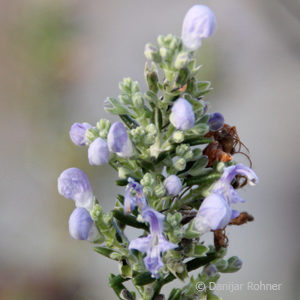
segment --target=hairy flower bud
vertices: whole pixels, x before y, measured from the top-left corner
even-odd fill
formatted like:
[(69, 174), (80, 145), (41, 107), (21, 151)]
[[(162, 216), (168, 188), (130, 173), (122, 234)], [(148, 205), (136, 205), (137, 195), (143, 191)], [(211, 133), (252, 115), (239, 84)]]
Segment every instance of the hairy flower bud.
[(92, 127), (93, 126), (88, 123), (74, 123), (71, 127), (69, 134), (70, 134), (70, 137), (73, 143), (78, 146), (85, 146), (87, 143), (86, 135), (86, 131)]
[(217, 268), (214, 264), (210, 264), (206, 266), (205, 267), (203, 271), (203, 273), (209, 277), (214, 277), (217, 273), (218, 272)]
[(182, 185), (181, 181), (178, 176), (174, 175), (169, 175), (171, 176), (167, 177), (164, 183), (165, 188), (167, 189), (168, 194), (174, 196), (178, 194), (181, 190), (182, 189)]
[(135, 108), (140, 109), (144, 109), (144, 100), (142, 95), (139, 91), (139, 93), (136, 93), (133, 97), (133, 104)]
[(108, 146), (110, 151), (114, 152), (123, 157), (128, 157), (132, 155), (133, 153), (132, 145), (128, 135), (125, 127), (122, 122), (114, 122), (110, 128), (107, 139)]
[(108, 163), (109, 157), (109, 150), (106, 141), (99, 137), (93, 141), (89, 147), (88, 151), (88, 155), (89, 163), (92, 165), (104, 165)]
[(77, 168), (69, 168), (61, 173), (58, 179), (58, 190), (61, 195), (68, 199), (74, 200), (77, 207), (83, 207), (89, 209), (93, 208), (94, 201), (94, 197), (90, 183), (87, 176), (84, 172)]
[(215, 30), (216, 24), (216, 19), (214, 14), (211, 9), (206, 6), (202, 5), (195, 5), (191, 7), (185, 16), (183, 23), (182, 30), (182, 37), (183, 43), (185, 47), (192, 51), (197, 50), (201, 45), (202, 39), (207, 38), (212, 35)]
[(183, 142), (184, 138), (184, 133), (182, 131), (178, 131), (178, 130), (174, 132), (172, 136), (173, 141), (178, 144), (179, 143)]
[(182, 130), (187, 130), (193, 127), (195, 123), (195, 115), (193, 110), (193, 106), (190, 103), (190, 102), (183, 98), (179, 98), (173, 105), (172, 110), (172, 112), (170, 116), (170, 121), (173, 125), (176, 128)]
[(144, 54), (146, 58), (146, 59), (151, 60), (157, 63), (161, 62), (161, 57), (157, 48), (153, 45), (148, 43), (145, 47)]
[(166, 194), (166, 190), (163, 184), (158, 184), (158, 185), (154, 187), (154, 191), (156, 196), (158, 197), (162, 197)]
[(226, 270), (226, 272), (235, 272), (241, 269), (243, 263), (241, 259), (239, 257), (235, 256), (234, 256), (228, 259), (228, 266)]
[(185, 67), (189, 64), (190, 60), (190, 56), (189, 53), (185, 52), (182, 52), (178, 54), (175, 60), (175, 61), (174, 65), (176, 69), (180, 69)]
[(170, 121), (173, 125), (176, 128), (182, 130), (187, 130), (195, 126), (195, 115), (194, 113), (192, 104), (188, 101), (183, 98), (179, 98), (173, 105), (172, 110), (172, 112), (170, 116)]
[(209, 118), (208, 123), (207, 123), (211, 131), (216, 131), (220, 129), (224, 126), (224, 118), (222, 114), (217, 112), (215, 113), (210, 114)]
[(184, 158), (180, 158), (175, 162), (174, 166), (176, 170), (181, 171), (185, 169), (186, 165), (186, 160)]
[(97, 240), (100, 235), (96, 227), (94, 222), (91, 217), (89, 213), (86, 209), (81, 207), (77, 207), (72, 213), (70, 216), (69, 221), (69, 231), (72, 238), (79, 240), (87, 240), (92, 242)]

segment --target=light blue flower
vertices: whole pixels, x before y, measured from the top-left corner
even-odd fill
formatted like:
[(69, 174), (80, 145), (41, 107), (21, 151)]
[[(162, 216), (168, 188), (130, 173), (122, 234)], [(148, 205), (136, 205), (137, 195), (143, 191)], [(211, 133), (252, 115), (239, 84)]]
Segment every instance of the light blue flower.
[(126, 188), (124, 196), (124, 209), (125, 213), (129, 213), (134, 210), (135, 207), (137, 207), (141, 210), (143, 210), (147, 205), (147, 201), (143, 191), (143, 186), (129, 177), (128, 181), (129, 183)]
[(108, 163), (109, 159), (109, 150), (106, 141), (99, 137), (98, 136), (90, 145), (88, 151), (88, 155), (89, 163), (92, 165), (104, 165)]
[(216, 131), (220, 129), (224, 126), (224, 118), (222, 114), (217, 112), (215, 113), (210, 114), (208, 122), (208, 125), (211, 131)]
[(62, 172), (58, 179), (58, 190), (61, 195), (68, 199), (74, 200), (77, 207), (83, 207), (88, 209), (92, 209), (94, 202), (94, 197), (92, 189), (89, 180), (87, 176), (84, 172), (77, 168), (69, 168)]
[(152, 276), (157, 278), (159, 270), (164, 266), (161, 256), (163, 252), (174, 249), (178, 247), (177, 245), (172, 243), (165, 239), (163, 235), (163, 223), (165, 216), (151, 208), (147, 208), (142, 212), (142, 216), (145, 221), (149, 223), (150, 227), (150, 234), (146, 237), (139, 238), (132, 241), (129, 246), (129, 249), (135, 249), (146, 254), (144, 261), (146, 268), (151, 272)]
[(211, 36), (215, 30), (216, 26), (216, 19), (214, 14), (211, 9), (206, 6), (202, 5), (195, 5), (191, 7), (185, 16), (183, 23), (182, 30), (182, 38), (184, 46), (190, 50), (193, 51), (197, 50), (202, 44), (202, 39), (207, 38)]
[(178, 176), (174, 175), (171, 175), (167, 177), (164, 183), (164, 185), (169, 195), (175, 196), (176, 195), (180, 192), (182, 188), (182, 184), (181, 181)]
[(195, 226), (198, 231), (202, 233), (209, 232), (207, 231), (214, 230), (224, 228), (230, 222), (232, 215), (232, 210), (228, 203), (224, 199), (222, 196), (216, 193), (213, 193), (206, 197), (202, 203), (195, 219)]
[(69, 230), (70, 234), (74, 239), (81, 240), (87, 240), (92, 242), (97, 240), (100, 236), (97, 228), (89, 213), (86, 209), (81, 207), (77, 207), (72, 213), (70, 216), (69, 221)]
[(214, 185), (211, 191), (213, 193), (217, 193), (221, 195), (228, 204), (234, 203), (245, 202), (237, 193), (234, 189), (231, 184), (233, 180), (237, 175), (241, 175), (246, 177), (247, 178), (250, 185), (254, 185), (258, 182), (258, 178), (254, 171), (248, 167), (242, 164), (239, 164), (225, 168), (221, 177)]
[(70, 134), (70, 137), (74, 144), (78, 146), (85, 146), (87, 143), (86, 135), (86, 131), (92, 127), (93, 126), (88, 123), (74, 123), (71, 127), (69, 134)]
[(236, 175), (240, 175), (245, 176), (248, 180), (250, 184), (254, 184), (259, 181), (254, 171), (247, 167), (242, 164), (237, 165), (225, 168), (223, 173), (221, 177), (213, 186), (211, 190), (211, 194), (205, 198), (200, 207), (195, 220), (195, 227), (199, 232), (204, 233), (213, 230), (221, 229), (228, 225), (231, 219), (235, 218), (239, 216), (239, 212), (231, 209), (230, 205), (233, 203), (245, 202), (236, 192), (231, 184)]
[(108, 133), (107, 140), (108, 146), (110, 151), (118, 154), (119, 156), (124, 157), (129, 157), (133, 154), (133, 150), (131, 141), (130, 140), (126, 129), (122, 122), (116, 122), (112, 124)]
[(193, 106), (190, 103), (190, 102), (183, 98), (178, 98), (180, 99), (176, 100), (172, 107), (172, 112), (170, 115), (170, 121), (173, 125), (176, 128), (182, 130), (187, 130), (195, 126), (195, 115), (193, 110)]

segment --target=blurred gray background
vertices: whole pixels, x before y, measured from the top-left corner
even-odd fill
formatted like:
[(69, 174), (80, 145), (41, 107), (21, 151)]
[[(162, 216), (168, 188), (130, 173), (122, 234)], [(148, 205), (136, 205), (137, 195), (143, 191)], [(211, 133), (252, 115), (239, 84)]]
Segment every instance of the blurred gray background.
[[(118, 95), (118, 82), (128, 76), (143, 83), (144, 56), (143, 49), (146, 42), (155, 42), (157, 35), (171, 33), (180, 35), (182, 20), (189, 7), (199, 1), (144, 0), (110, 1), (95, 0), (79, 1), (13, 1), (5, 0), (0, 2), (0, 51), (1, 139), (0, 176), (1, 180), (0, 225), (1, 232), (0, 253), (0, 299), (106, 299), (115, 297), (109, 287), (107, 277), (110, 272), (118, 273), (117, 265), (93, 252), (91, 244), (72, 240), (68, 233), (68, 218), (74, 206), (72, 201), (64, 199), (57, 194), (56, 180), (61, 171), (72, 166), (82, 168), (92, 180), (93, 189), (107, 211), (112, 208), (117, 191), (114, 187), (115, 172), (106, 167), (92, 167), (88, 164), (86, 150), (74, 146), (69, 139), (68, 132), (72, 123), (86, 121), (95, 124), (101, 117), (112, 118), (102, 110), (105, 97)], [(208, 97), (211, 111), (221, 111), (229, 124), (236, 125), (242, 141), (250, 148), (254, 169), (260, 177), (260, 184), (253, 188), (248, 187), (241, 193), (248, 201), (241, 208), (255, 215), (255, 223), (229, 229), (230, 242), (229, 255), (239, 255), (245, 263), (240, 272), (222, 276), (222, 283), (245, 283), (250, 282), (283, 283), (280, 291), (266, 292), (248, 291), (219, 293), (225, 299), (300, 299), (299, 186), (300, 41), (300, 0), (228, 0), (223, 1), (201, 1), (213, 8), (219, 25), (213, 37), (205, 41), (199, 53), (199, 63), (204, 64), (200, 78), (212, 81), (214, 90)], [(244, 158), (236, 155), (235, 159), (245, 162)]]

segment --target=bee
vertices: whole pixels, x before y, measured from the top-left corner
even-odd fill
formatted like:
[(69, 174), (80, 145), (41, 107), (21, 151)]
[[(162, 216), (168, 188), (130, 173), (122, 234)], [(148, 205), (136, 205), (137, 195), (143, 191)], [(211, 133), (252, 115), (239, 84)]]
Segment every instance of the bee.
[(206, 134), (205, 137), (210, 137), (214, 139), (214, 142), (210, 143), (203, 151), (203, 154), (208, 156), (209, 160), (208, 166), (212, 166), (214, 161), (218, 161), (227, 162), (232, 160), (232, 156), (239, 153), (247, 157), (249, 161), (251, 168), (252, 166), (252, 162), (248, 154), (241, 151), (243, 146), (248, 153), (250, 151), (240, 139), (238, 135), (237, 130), (235, 126), (231, 126), (225, 123), (222, 128), (217, 131), (211, 131)]

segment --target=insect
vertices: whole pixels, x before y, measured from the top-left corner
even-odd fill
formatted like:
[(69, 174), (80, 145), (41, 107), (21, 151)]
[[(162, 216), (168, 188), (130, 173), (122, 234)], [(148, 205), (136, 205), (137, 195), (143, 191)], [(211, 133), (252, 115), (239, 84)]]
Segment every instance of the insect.
[(232, 155), (240, 153), (248, 158), (251, 168), (252, 166), (252, 162), (248, 154), (241, 151), (243, 146), (248, 153), (250, 151), (240, 139), (238, 135), (237, 130), (235, 126), (231, 126), (225, 123), (222, 128), (217, 131), (210, 131), (204, 136), (208, 137), (212, 137), (215, 141), (211, 143), (203, 150), (203, 154), (208, 156), (209, 161), (208, 166), (212, 166), (214, 161), (218, 161), (227, 162), (232, 160)]

